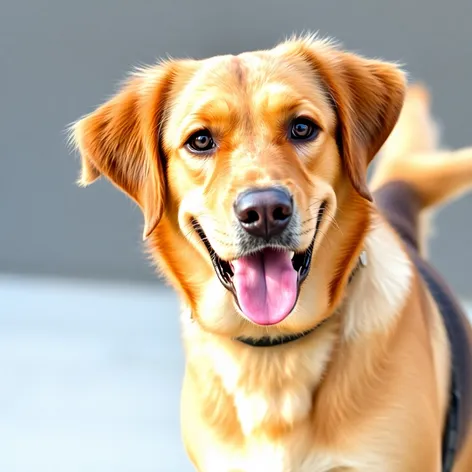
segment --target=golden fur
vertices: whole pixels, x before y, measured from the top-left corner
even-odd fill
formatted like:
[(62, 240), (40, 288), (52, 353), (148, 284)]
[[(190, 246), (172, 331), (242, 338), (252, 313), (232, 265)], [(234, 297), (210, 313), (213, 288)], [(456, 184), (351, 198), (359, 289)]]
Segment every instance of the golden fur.
[[(145, 217), (144, 235), (154, 260), (181, 297), (183, 336), (187, 359), (182, 398), (182, 433), (187, 452), (197, 470), (206, 472), (245, 471), (303, 472), (340, 471), (440, 471), (441, 440), (449, 389), (449, 347), (442, 319), (397, 236), (377, 211), (366, 181), (366, 169), (391, 132), (401, 112), (406, 91), (405, 76), (394, 64), (354, 56), (325, 41), (294, 38), (270, 50), (200, 60), (170, 61), (136, 72), (113, 98), (74, 125), (73, 136), (82, 158), (81, 185), (88, 185), (102, 174), (138, 203)], [(206, 248), (192, 227), (192, 219), (197, 219), (218, 256), (226, 261), (239, 257), (234, 232), (233, 203), (242, 190), (277, 184), (290, 190), (299, 213), (299, 251), (305, 251), (311, 243), (321, 202), (328, 202), (313, 252), (312, 266), (292, 314), (277, 325), (261, 327), (247, 320), (238, 309), (230, 292), (219, 283)], [(411, 88), (400, 120), (388, 143), (373, 182), (373, 188), (393, 179), (405, 179), (421, 194), (424, 209), (449, 199), (472, 184), (472, 150), (436, 154), (436, 137), (424, 87)], [(322, 129), (317, 139), (299, 148), (285, 138), (284, 126), (296, 114), (310, 117)], [(325, 319), (325, 323), (304, 338), (285, 346), (254, 348), (234, 340), (236, 336), (256, 337), (296, 333), (312, 328)], [(205, 127), (218, 139), (218, 150), (211, 158), (191, 155), (184, 145), (192, 133)], [(472, 451), (464, 452), (454, 472), (472, 471)], [(363, 249), (369, 261), (348, 286), (348, 280)]]

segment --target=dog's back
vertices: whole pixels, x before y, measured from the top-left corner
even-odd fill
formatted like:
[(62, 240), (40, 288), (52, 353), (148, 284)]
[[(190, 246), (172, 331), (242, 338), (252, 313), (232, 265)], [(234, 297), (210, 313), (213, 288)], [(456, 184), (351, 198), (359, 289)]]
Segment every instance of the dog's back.
[(437, 305), (442, 316), (449, 340), (451, 355), (451, 374), (450, 401), (444, 428), (443, 443), (443, 471), (469, 470), (471, 458), (472, 406), (472, 334), (469, 322), (463, 310), (446, 283), (426, 259), (427, 220), (428, 212), (438, 205), (446, 203), (472, 187), (472, 148), (451, 152), (437, 151), (438, 138), (436, 126), (430, 115), (428, 92), (417, 84), (409, 90), (403, 110), (397, 125), (384, 147), (382, 156), (375, 172), (372, 183), (376, 205), (401, 238), (411, 258), (422, 277)]

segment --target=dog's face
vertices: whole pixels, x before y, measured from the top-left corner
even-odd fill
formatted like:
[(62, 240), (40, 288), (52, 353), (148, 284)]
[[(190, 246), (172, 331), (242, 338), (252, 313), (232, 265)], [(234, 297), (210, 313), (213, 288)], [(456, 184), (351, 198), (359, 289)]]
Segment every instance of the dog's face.
[(174, 61), (137, 73), (119, 94), (75, 125), (75, 138), (82, 156), (82, 184), (89, 184), (102, 173), (140, 204), (145, 217), (145, 232), (151, 250), (163, 271), (188, 302), (196, 320), (207, 330), (233, 336), (293, 332), (309, 329), (327, 317), (335, 306), (359, 252), (369, 221), (369, 194), (366, 182), (366, 168), (392, 129), (400, 111), (404, 93), (404, 77), (394, 66), (344, 53), (324, 43), (302, 40), (286, 42), (273, 50), (212, 58), (201, 61)]

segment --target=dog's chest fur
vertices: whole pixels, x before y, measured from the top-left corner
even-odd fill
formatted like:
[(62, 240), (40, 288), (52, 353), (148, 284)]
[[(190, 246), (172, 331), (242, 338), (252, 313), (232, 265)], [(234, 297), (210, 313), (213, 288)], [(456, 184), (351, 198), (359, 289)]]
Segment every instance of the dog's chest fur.
[(303, 427), (299, 427), (290, 437), (284, 437), (282, 441), (278, 442), (259, 440), (251, 442), (251, 447), (247, 448), (244, 454), (239, 451), (232, 451), (223, 444), (214, 443), (211, 451), (202, 455), (199, 464), (199, 470), (203, 472), (259, 472), (263, 471), (280, 472), (396, 472), (395, 468), (385, 462), (385, 457), (375, 452), (373, 446), (366, 444), (362, 450), (358, 450), (350, 454), (346, 451), (340, 452), (329, 451), (322, 447), (318, 447), (310, 442), (310, 432)]
[[(203, 441), (207, 449), (198, 448), (200, 469), (206, 472), (246, 472), (266, 470), (273, 472), (324, 472), (340, 470), (387, 471), (386, 465), (380, 463), (367, 446), (370, 438), (366, 438), (366, 447), (349, 457), (344, 449), (342, 458), (324, 447), (318, 447), (311, 426), (314, 394), (336, 346), (336, 340), (341, 336), (346, 342), (362, 333), (385, 329), (398, 315), (409, 288), (412, 272), (409, 261), (392, 234), (381, 226), (367, 236), (366, 247), (369, 259), (368, 265), (357, 277), (352, 288), (354, 295), (348, 299), (339, 317), (343, 317), (340, 327), (334, 318), (321, 327), (307, 339), (298, 341), (297, 350), (286, 346), (276, 352), (272, 349), (246, 347), (233, 350), (228, 342), (207, 340), (197, 343), (188, 343), (187, 359), (196, 366), (207, 365), (209, 370), (199, 375), (217, 378), (220, 386), (231, 403), (244, 439), (244, 445), (233, 446), (218, 437), (218, 420), (211, 427), (203, 417), (202, 427), (211, 429), (209, 441)], [(293, 427), (276, 438), (266, 433), (281, 424)], [(185, 329), (186, 336), (192, 336), (193, 329)]]

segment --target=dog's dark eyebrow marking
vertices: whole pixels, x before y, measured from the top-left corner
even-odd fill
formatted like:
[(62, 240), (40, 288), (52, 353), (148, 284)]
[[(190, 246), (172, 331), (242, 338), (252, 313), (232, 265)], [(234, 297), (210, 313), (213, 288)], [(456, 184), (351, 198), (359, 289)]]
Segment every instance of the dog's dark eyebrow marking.
[(241, 63), (241, 61), (238, 57), (234, 56), (231, 58), (230, 67), (231, 69), (238, 81), (241, 86), (244, 86), (246, 82), (246, 72), (244, 68)]

